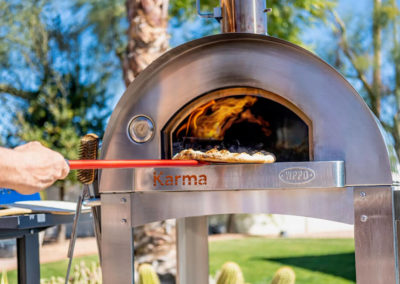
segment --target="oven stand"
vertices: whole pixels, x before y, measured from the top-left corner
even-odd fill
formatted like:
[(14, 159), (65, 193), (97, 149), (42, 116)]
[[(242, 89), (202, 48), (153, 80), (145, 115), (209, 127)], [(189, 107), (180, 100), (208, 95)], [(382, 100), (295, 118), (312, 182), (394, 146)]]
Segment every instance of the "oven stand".
[(365, 284), (372, 283), (376, 284), (399, 283), (397, 267), (397, 245), (396, 230), (394, 224), (393, 190), (391, 186), (379, 186), (375, 187), (354, 187), (354, 221), (356, 272), (357, 284)]
[[(101, 199), (102, 223), (103, 227), (102, 234), (102, 270), (104, 283), (135, 283), (134, 266), (134, 251), (133, 232), (130, 215), (131, 215), (131, 194), (121, 194), (102, 194)], [(178, 266), (178, 283), (182, 283), (201, 284), (208, 283), (208, 220), (206, 216), (183, 218), (177, 220), (177, 244)]]
[[(355, 251), (357, 284), (399, 284), (398, 267), (398, 250), (397, 241), (399, 237), (396, 231), (398, 217), (400, 210), (394, 210), (394, 205), (400, 206), (394, 200), (394, 196), (400, 200), (395, 187), (387, 186), (359, 186), (342, 189), (353, 193), (354, 212), (350, 207), (347, 212), (342, 212), (338, 203), (340, 199), (329, 200), (327, 206), (336, 200), (337, 210), (332, 210), (328, 216), (321, 214), (322, 219), (338, 220), (340, 215), (343, 219), (343, 214), (354, 214)], [(134, 284), (134, 267), (132, 214), (134, 214), (132, 203), (133, 194), (127, 193), (109, 193), (101, 195), (103, 235), (102, 240), (102, 264), (103, 280), (105, 284), (117, 283)], [(181, 218), (177, 220), (178, 278), (178, 284), (208, 284), (208, 239), (207, 216)], [(300, 207), (285, 207), (282, 202), (283, 209), (278, 214), (303, 215)], [(257, 213), (274, 213), (266, 207)], [(318, 218), (318, 211), (309, 216)], [(281, 197), (285, 197), (284, 190)], [(306, 206), (313, 206), (312, 202)], [(148, 210), (157, 210), (156, 207)]]
[(199, 217), (192, 217), (177, 219), (177, 256), (178, 284), (190, 283), (193, 284), (201, 284), (208, 283), (209, 273), (208, 239), (208, 220), (207, 216), (201, 216)]
[(108, 284), (134, 284), (134, 249), (133, 230), (131, 222), (131, 194), (117, 193), (119, 194), (101, 194), (101, 210), (102, 236), (101, 240), (102, 254), (102, 271), (103, 283)]

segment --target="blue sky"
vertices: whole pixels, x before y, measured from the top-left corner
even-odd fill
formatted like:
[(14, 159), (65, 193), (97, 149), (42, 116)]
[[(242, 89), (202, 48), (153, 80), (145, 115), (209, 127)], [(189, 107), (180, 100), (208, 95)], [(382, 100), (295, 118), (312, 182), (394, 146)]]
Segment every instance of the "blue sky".
[[(372, 0), (363, 0), (359, 1), (355, 0), (339, 0), (336, 9), (339, 14), (344, 18), (351, 17), (359, 17), (362, 15), (366, 16), (370, 14), (372, 9)], [(329, 32), (327, 27), (322, 26), (320, 27), (314, 27), (303, 32), (302, 39), (308, 44), (314, 46), (320, 45), (320, 43), (329, 40)]]

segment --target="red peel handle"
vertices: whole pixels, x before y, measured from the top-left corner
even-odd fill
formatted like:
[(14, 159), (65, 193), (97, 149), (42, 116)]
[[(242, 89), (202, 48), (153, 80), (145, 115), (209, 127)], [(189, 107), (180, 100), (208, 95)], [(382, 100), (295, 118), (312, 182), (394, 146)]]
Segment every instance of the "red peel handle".
[(177, 167), (196, 166), (200, 166), (206, 164), (206, 163), (195, 160), (69, 160), (68, 162), (71, 170), (92, 169), (117, 168), (129, 168), (148, 167), (152, 168), (157, 167)]

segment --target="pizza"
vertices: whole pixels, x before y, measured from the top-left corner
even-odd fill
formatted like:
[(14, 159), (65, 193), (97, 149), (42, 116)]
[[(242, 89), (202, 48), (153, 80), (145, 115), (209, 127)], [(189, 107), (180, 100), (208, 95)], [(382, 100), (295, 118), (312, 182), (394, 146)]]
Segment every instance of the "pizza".
[(195, 160), (212, 162), (231, 163), (273, 163), (276, 159), (274, 155), (270, 153), (266, 153), (258, 152), (253, 154), (249, 154), (244, 152), (240, 153), (233, 153), (227, 150), (218, 150), (214, 148), (205, 152), (200, 151), (191, 149), (185, 149), (173, 156), (173, 159), (180, 160)]

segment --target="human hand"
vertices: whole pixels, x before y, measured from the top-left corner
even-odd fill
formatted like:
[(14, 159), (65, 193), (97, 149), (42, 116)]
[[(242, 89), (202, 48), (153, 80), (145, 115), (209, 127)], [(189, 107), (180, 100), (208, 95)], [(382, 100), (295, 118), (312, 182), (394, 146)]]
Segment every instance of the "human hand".
[(14, 148), (16, 167), (17, 174), (16, 177), (18, 179), (13, 189), (23, 194), (32, 194), (42, 190), (52, 185), (56, 180), (63, 179), (68, 175), (70, 169), (66, 161), (62, 155), (45, 147), (39, 142), (30, 142), (28, 143)]

